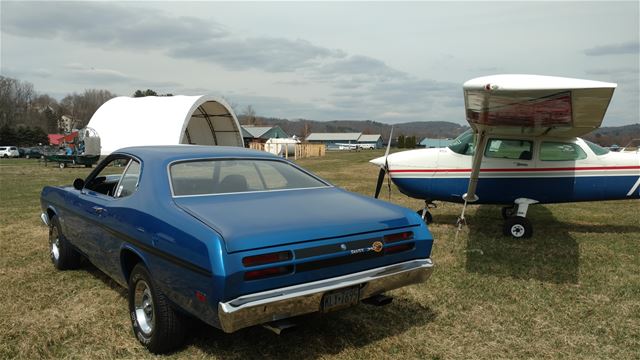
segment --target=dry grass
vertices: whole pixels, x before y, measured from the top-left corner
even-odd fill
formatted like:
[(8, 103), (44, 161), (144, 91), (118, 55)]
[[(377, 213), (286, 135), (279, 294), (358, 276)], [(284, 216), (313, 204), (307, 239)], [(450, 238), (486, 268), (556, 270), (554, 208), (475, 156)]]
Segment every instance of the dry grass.
[[(501, 237), (501, 219), (498, 206), (471, 207), (468, 226), (456, 239), (454, 222), (460, 211), (460, 205), (443, 204), (434, 211), (435, 223), (429, 226), (436, 239), (433, 255), (437, 268), (429, 283), (395, 291), (393, 305), (381, 308), (362, 306), (323, 316), (306, 316), (294, 333), (279, 337), (260, 328), (251, 328), (229, 335), (200, 324), (194, 326), (187, 347), (169, 358), (250, 359), (254, 358), (371, 359), (564, 358), (640, 358), (640, 201), (613, 202), (534, 206), (529, 214), (535, 228), (534, 239), (517, 241)], [(152, 358), (135, 340), (130, 329), (124, 289), (115, 284), (88, 263), (79, 271), (57, 272), (48, 261), (46, 230), (39, 222), (39, 191), (46, 184), (70, 184), (75, 177), (84, 177), (89, 169), (70, 169), (46, 168), (34, 161), (7, 159), (0, 162), (0, 358)], [(365, 151), (332, 153), (323, 158), (301, 160), (300, 164), (345, 189), (371, 195), (378, 170), (366, 161), (382, 153)], [(391, 202), (418, 209), (421, 203), (392, 190)], [(384, 189), (381, 198), (388, 199)]]

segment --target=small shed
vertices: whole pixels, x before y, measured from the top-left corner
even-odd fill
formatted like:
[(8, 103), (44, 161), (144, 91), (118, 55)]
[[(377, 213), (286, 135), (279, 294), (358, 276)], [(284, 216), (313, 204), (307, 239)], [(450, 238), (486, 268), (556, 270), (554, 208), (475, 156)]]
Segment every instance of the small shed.
[(280, 139), (289, 138), (289, 136), (281, 127), (277, 125), (273, 126), (260, 126), (242, 125), (242, 135), (244, 139), (246, 144), (253, 142), (258, 142), (263, 143), (272, 138)]
[(365, 145), (371, 148), (375, 148), (378, 149), (383, 147), (383, 142), (382, 135), (378, 134), (363, 134), (358, 138), (358, 143), (361, 145)]
[(106, 155), (120, 148), (132, 146), (158, 145), (195, 144), (201, 145), (244, 146), (239, 123), (231, 107), (222, 99), (210, 95), (194, 96), (180, 96), (151, 96), (135, 98), (129, 97), (117, 97), (108, 101), (100, 107), (92, 117), (88, 126), (97, 132), (101, 140), (101, 154)]

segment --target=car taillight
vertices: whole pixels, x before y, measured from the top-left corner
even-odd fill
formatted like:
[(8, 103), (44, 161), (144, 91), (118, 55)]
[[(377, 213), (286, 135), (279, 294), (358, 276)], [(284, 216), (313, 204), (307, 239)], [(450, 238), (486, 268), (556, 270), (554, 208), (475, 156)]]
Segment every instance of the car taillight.
[(391, 243), (401, 241), (409, 240), (413, 239), (414, 232), (408, 231), (406, 232), (398, 233), (386, 235), (384, 237), (384, 242), (387, 243)]
[(292, 272), (292, 266), (279, 266), (270, 268), (255, 270), (245, 272), (244, 277), (245, 280), (253, 280), (266, 278), (281, 275), (287, 274)]
[(410, 243), (406, 244), (403, 244), (391, 246), (387, 247), (384, 249), (386, 254), (391, 254), (410, 250), (414, 248), (414, 243)]
[(277, 252), (271, 253), (252, 256), (244, 257), (242, 260), (243, 265), (247, 267), (262, 265), (290, 260), (292, 257), (292, 253), (289, 251), (283, 251), (281, 252)]

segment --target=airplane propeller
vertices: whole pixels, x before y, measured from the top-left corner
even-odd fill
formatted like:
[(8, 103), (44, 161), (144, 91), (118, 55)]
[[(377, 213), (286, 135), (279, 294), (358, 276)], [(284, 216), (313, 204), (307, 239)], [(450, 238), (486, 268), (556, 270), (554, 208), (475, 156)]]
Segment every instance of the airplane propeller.
[[(387, 159), (389, 154), (391, 144), (393, 131), (393, 125), (391, 129), (387, 148), (385, 153), (383, 166), (381, 166), (378, 176), (374, 197), (378, 198), (384, 181), (385, 175), (389, 176), (388, 172), (389, 168)], [(390, 180), (391, 179), (387, 178), (388, 183), (389, 193), (390, 195), (391, 187)]]

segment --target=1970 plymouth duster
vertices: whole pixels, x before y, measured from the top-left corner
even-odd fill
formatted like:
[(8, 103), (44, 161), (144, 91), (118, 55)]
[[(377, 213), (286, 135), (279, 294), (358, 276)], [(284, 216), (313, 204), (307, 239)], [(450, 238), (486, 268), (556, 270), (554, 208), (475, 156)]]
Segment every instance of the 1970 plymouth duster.
[(45, 187), (41, 193), (42, 219), (49, 227), (50, 252), (53, 263), (60, 270), (77, 268), (82, 256), (129, 290), (129, 309), (135, 336), (151, 351), (159, 354), (181, 346), (185, 331), (184, 316), (195, 317), (226, 332), (318, 311), (330, 311), (383, 297), (383, 292), (427, 280), (432, 270), (431, 251), (433, 239), (421, 218), (409, 209), (342, 190), (289, 162), (268, 153), (239, 148), (182, 145), (125, 148), (110, 154), (85, 180), (77, 178), (72, 187)]

